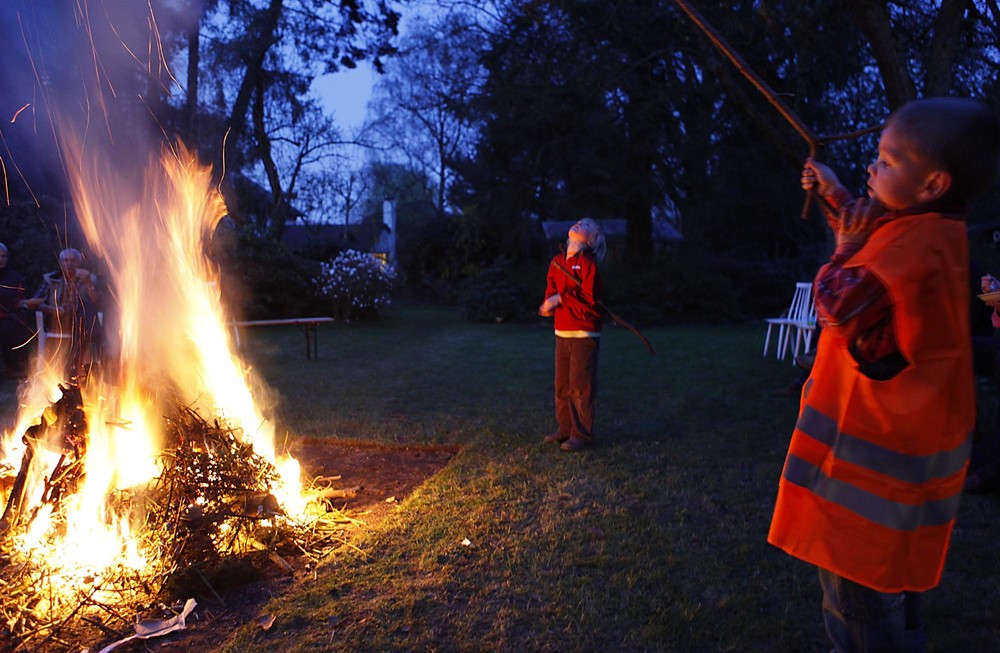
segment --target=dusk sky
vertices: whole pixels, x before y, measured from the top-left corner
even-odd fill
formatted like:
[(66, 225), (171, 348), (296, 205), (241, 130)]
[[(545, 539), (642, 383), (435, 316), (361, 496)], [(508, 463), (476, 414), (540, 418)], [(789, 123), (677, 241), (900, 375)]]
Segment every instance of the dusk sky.
[(370, 97), (376, 74), (366, 62), (362, 62), (354, 70), (345, 70), (334, 74), (321, 76), (314, 83), (313, 87), (322, 100), (338, 126), (347, 130), (353, 129), (361, 125), (365, 118), (367, 103)]

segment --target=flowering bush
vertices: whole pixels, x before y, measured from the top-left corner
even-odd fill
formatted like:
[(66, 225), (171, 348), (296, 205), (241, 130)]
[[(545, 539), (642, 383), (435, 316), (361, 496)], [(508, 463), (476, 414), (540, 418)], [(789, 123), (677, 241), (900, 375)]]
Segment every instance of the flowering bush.
[(380, 261), (371, 255), (349, 249), (341, 252), (331, 261), (322, 263), (320, 275), (315, 279), (318, 294), (328, 301), (334, 316), (341, 319), (352, 319), (368, 317), (376, 315), (380, 306), (387, 305), (396, 277), (396, 272), (393, 267)]

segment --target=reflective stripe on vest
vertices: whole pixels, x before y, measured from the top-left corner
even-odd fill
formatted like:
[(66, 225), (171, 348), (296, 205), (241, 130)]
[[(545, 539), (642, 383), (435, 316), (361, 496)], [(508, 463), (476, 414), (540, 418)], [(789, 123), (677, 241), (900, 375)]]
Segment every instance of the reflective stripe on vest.
[(961, 492), (957, 493), (949, 498), (913, 505), (890, 500), (864, 490), (846, 482), (831, 478), (823, 474), (819, 467), (793, 455), (788, 455), (783, 476), (787, 481), (806, 488), (817, 496), (848, 509), (880, 525), (902, 531), (912, 531), (925, 526), (937, 526), (946, 524), (953, 519), (957, 511)]
[(824, 415), (811, 406), (805, 404), (796, 426), (802, 432), (831, 448), (837, 443), (837, 459), (891, 476), (903, 482), (918, 484), (937, 478), (942, 478), (959, 473), (968, 459), (971, 447), (971, 437), (950, 451), (941, 451), (929, 456), (909, 455), (888, 449), (871, 442), (838, 431), (836, 421)]

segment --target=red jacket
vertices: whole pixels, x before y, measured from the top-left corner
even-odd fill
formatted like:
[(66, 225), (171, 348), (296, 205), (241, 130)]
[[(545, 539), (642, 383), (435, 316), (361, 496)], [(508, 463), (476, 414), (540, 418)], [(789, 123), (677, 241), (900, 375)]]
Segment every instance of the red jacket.
[[(567, 256), (564, 252), (554, 256), (547, 272), (545, 299), (559, 293), (562, 302), (554, 310), (554, 330), (559, 331), (577, 331), (600, 332), (602, 327), (602, 316), (596, 302), (601, 300), (602, 286), (597, 264), (589, 251), (582, 251), (574, 256)], [(578, 285), (567, 273), (557, 266), (562, 266), (581, 281)]]

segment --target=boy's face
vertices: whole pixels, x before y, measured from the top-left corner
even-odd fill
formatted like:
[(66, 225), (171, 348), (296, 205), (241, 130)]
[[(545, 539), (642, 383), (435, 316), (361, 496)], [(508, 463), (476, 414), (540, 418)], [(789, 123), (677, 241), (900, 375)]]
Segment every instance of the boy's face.
[(867, 167), (869, 172), (868, 189), (869, 196), (891, 210), (910, 208), (926, 200), (922, 192), (925, 188), (930, 167), (924, 162), (918, 160), (913, 157), (906, 143), (890, 125), (882, 133), (878, 148), (878, 159)]

